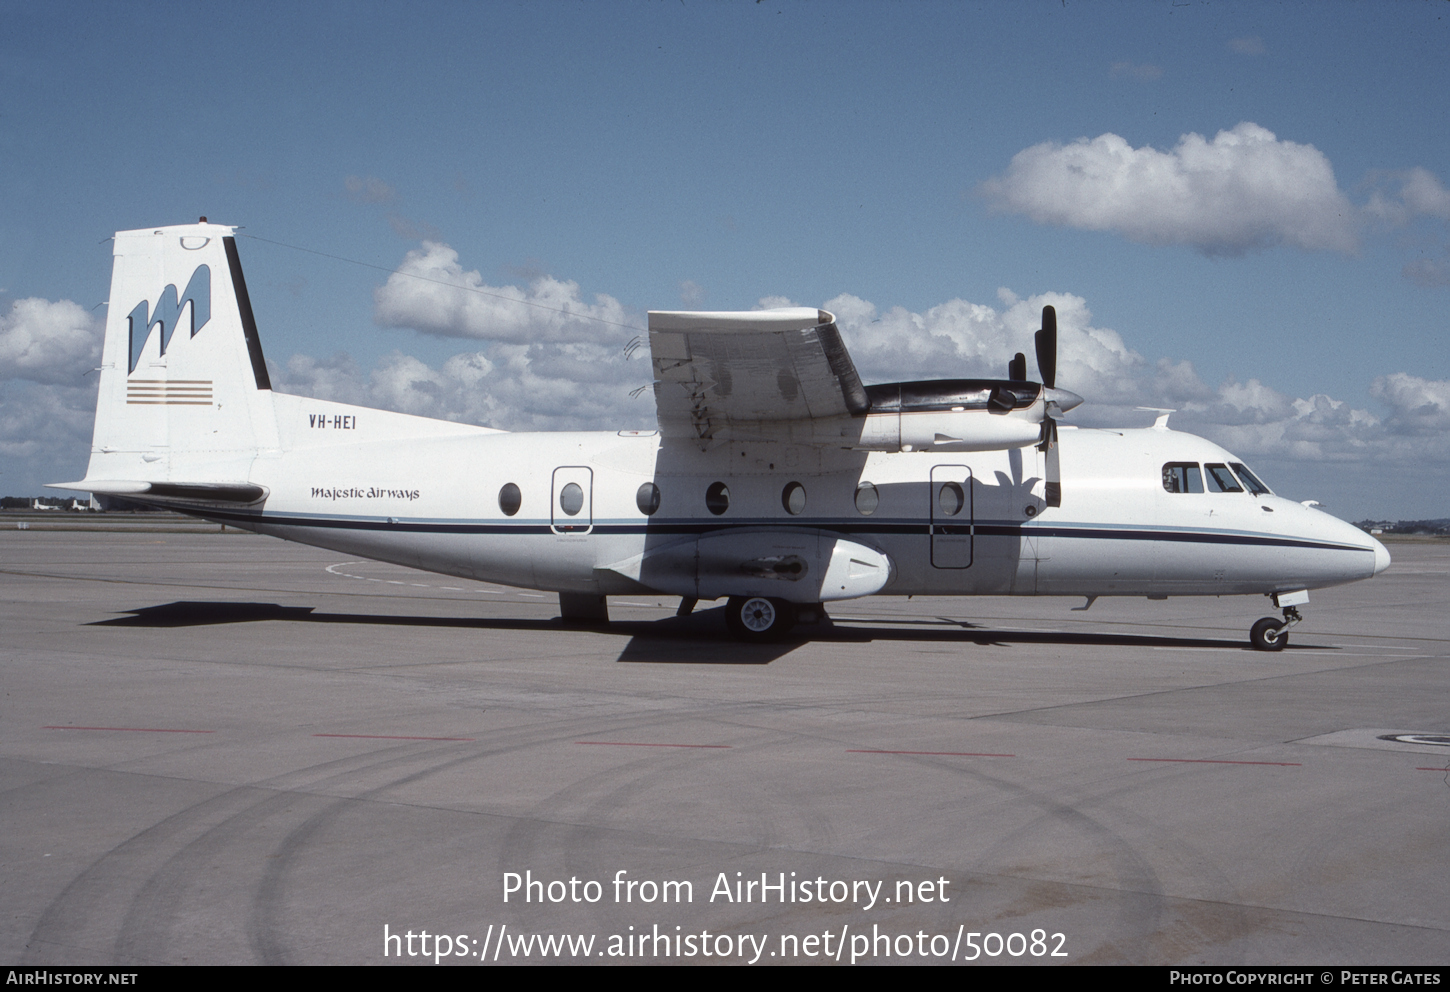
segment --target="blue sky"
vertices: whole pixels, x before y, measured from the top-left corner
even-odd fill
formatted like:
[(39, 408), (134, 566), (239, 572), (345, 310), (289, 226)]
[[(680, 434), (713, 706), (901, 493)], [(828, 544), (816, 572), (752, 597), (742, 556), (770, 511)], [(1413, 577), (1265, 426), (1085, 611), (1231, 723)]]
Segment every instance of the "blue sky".
[[(1173, 424), (1226, 443), (1280, 491), (1352, 518), (1450, 516), (1450, 250), (1450, 3), (712, 3), (0, 4), (0, 490), (21, 495), (85, 470), (97, 343), (108, 288), (112, 231), (208, 219), (241, 226), (240, 249), (278, 388), (515, 429), (647, 425), (653, 407), (628, 393), (648, 378), (647, 362), (621, 353), (633, 332), (588, 319), (552, 324), (527, 303), (559, 303), (641, 327), (646, 309), (748, 309), (764, 301), (833, 306), (867, 379), (1004, 374), (1006, 355), (1029, 348), (1033, 313), (1053, 301), (1065, 317), (1061, 384), (1088, 396), (1077, 423), (1148, 424), (1135, 405), (1178, 407)], [(500, 292), (516, 303), (469, 310), (448, 287), (387, 273), (398, 270)]]

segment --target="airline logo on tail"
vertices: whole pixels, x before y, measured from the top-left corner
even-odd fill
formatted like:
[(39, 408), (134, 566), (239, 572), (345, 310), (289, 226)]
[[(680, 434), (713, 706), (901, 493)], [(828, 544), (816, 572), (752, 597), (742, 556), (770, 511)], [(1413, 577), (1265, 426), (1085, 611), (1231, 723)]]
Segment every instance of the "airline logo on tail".
[(161, 294), (154, 311), (149, 310), (149, 301), (143, 300), (129, 313), (129, 361), (128, 376), (135, 371), (141, 354), (155, 325), (161, 325), (159, 354), (165, 355), (176, 327), (186, 306), (190, 303), (190, 337), (194, 337), (210, 320), (211, 306), (211, 287), (210, 268), (203, 264), (195, 269), (179, 299), (175, 284), (167, 285)]

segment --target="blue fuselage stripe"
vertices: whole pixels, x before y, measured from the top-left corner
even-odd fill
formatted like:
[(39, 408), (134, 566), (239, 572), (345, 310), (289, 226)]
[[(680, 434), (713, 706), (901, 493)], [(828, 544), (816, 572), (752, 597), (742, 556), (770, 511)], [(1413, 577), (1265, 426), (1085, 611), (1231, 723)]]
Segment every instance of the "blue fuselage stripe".
[[(1373, 549), (1361, 546), (1272, 535), (1221, 531), (1194, 531), (1149, 527), (1096, 527), (1029, 525), (1006, 522), (959, 523), (891, 520), (857, 521), (795, 519), (790, 521), (766, 518), (750, 520), (673, 520), (594, 524), (589, 532), (594, 535), (629, 535), (684, 536), (732, 530), (769, 528), (826, 530), (842, 534), (880, 537), (931, 536), (935, 525), (937, 534), (968, 535), (1015, 538), (1167, 542), (1314, 549), (1373, 553)], [(465, 522), (316, 516), (266, 512), (259, 514), (220, 510), (188, 511), (214, 520), (266, 526), (448, 534), (537, 536), (557, 533), (549, 524), (541, 521), (499, 522)]]

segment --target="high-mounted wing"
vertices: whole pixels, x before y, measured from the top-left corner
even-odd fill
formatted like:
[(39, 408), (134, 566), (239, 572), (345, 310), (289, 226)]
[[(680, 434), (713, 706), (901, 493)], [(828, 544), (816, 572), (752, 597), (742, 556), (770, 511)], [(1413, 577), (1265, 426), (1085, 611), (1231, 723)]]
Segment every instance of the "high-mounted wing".
[(843, 343), (833, 314), (813, 308), (787, 308), (744, 312), (649, 312), (649, 333), (659, 422), (662, 433), (706, 442), (725, 439), (732, 425), (770, 421), (793, 421), (864, 415), (871, 408), (869, 399)]

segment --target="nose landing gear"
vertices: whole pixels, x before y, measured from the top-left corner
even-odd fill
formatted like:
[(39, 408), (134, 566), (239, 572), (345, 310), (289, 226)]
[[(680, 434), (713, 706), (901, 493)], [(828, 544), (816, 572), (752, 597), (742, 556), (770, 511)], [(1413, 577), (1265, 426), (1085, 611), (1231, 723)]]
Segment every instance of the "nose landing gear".
[(1295, 605), (1282, 606), (1283, 620), (1269, 616), (1258, 620), (1250, 630), (1250, 642), (1255, 649), (1263, 651), (1281, 651), (1288, 642), (1288, 631), (1290, 627), (1299, 623), (1303, 620)]

